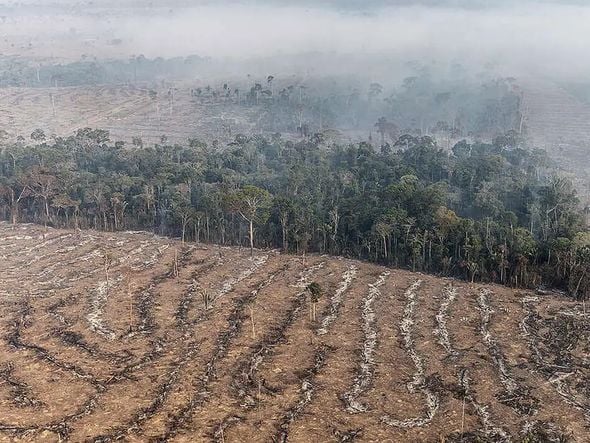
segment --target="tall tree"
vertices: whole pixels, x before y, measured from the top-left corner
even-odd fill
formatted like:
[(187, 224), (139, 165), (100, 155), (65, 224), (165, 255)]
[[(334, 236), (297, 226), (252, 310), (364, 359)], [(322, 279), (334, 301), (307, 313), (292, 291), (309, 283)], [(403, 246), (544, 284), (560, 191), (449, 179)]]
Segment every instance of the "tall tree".
[(269, 192), (261, 188), (251, 185), (246, 185), (232, 194), (231, 199), (232, 208), (248, 223), (249, 231), (250, 254), (253, 256), (254, 242), (254, 226), (255, 222), (263, 223), (268, 216), (267, 211), (270, 205), (271, 200), (271, 196)]

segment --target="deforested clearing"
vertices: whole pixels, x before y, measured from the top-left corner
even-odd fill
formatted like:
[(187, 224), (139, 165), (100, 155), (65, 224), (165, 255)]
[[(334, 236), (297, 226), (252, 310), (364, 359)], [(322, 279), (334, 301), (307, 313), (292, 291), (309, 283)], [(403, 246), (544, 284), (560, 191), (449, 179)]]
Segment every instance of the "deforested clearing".
[[(587, 442), (590, 429), (590, 315), (581, 302), (555, 294), (537, 294), (495, 285), (473, 284), (387, 268), (346, 258), (310, 255), (305, 258), (269, 250), (250, 250), (176, 241), (143, 232), (66, 231), (27, 224), (0, 224), (0, 441), (88, 441), (263, 442), (402, 441), (431, 442), (564, 441)], [(317, 304), (317, 319), (310, 317), (310, 295), (304, 288), (314, 281), (324, 290)]]

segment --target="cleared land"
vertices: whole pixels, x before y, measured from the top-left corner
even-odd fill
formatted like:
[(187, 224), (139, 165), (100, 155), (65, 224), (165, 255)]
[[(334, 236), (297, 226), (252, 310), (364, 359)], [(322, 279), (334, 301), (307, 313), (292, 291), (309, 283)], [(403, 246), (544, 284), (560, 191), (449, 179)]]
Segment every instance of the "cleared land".
[(0, 128), (5, 129), (12, 138), (21, 135), (26, 137), (37, 128), (44, 130), (47, 135), (69, 136), (82, 127), (89, 127), (110, 130), (112, 140), (131, 141), (132, 137), (140, 137), (146, 143), (160, 142), (160, 136), (166, 135), (171, 143), (185, 143), (189, 137), (208, 142), (212, 140), (228, 141), (240, 132), (248, 134), (256, 128), (259, 109), (238, 106), (233, 99), (212, 99), (208, 97), (195, 97), (191, 95), (191, 88), (206, 86), (198, 84), (178, 84), (162, 86), (155, 88), (131, 85), (123, 85), (41, 88), (0, 88)]
[[(36, 226), (0, 224), (0, 441), (174, 441), (179, 442), (322, 441), (433, 441), (519, 441), (529, 431), (553, 441), (562, 433), (579, 442), (587, 442), (590, 434), (590, 318), (581, 305), (555, 295), (539, 295), (497, 286), (475, 285), (325, 256), (296, 257), (273, 251), (256, 251), (252, 259), (246, 250), (214, 246), (188, 245), (143, 233), (113, 233), (61, 231)], [(315, 280), (325, 291), (318, 304), (316, 321), (310, 320), (310, 301), (304, 287)]]
[(573, 178), (576, 183), (583, 205), (590, 205), (590, 164), (588, 160), (588, 153), (590, 146), (590, 106), (582, 100), (573, 96), (564, 89), (553, 83), (529, 79), (522, 82), (523, 102), (523, 111), (525, 115), (525, 124), (533, 146), (546, 149), (557, 163), (566, 170), (575, 173)]

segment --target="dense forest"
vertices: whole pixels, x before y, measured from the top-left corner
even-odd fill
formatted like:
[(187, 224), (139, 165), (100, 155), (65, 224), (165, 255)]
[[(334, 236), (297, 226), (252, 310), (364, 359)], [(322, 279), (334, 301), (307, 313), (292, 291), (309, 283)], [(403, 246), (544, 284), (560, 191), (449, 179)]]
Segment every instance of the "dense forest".
[(13, 222), (35, 222), (61, 227), (113, 230), (151, 230), (160, 235), (180, 236), (185, 241), (284, 249), (296, 253), (317, 252), (365, 259), (389, 265), (476, 281), (496, 282), (518, 287), (558, 286), (578, 298), (587, 298), (590, 291), (590, 235), (571, 181), (554, 173), (544, 151), (525, 149), (517, 133), (511, 132), (488, 143), (459, 142), (450, 150), (441, 149), (432, 138), (403, 135), (395, 143), (376, 146), (367, 143), (326, 146), (319, 134), (287, 142), (278, 134), (267, 137), (238, 135), (226, 148), (190, 139), (186, 145), (168, 145), (165, 140), (153, 146), (144, 146), (139, 138), (132, 144), (110, 141), (108, 132), (86, 128), (67, 138), (47, 137), (40, 129), (15, 142), (3, 141), (0, 152), (0, 217)]

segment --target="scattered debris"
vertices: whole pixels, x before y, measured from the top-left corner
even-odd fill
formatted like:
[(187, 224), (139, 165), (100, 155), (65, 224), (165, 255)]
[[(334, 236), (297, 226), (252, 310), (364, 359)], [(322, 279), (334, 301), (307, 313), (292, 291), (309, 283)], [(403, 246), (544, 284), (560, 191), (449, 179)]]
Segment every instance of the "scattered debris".
[(408, 392), (413, 393), (420, 390), (426, 398), (426, 414), (422, 417), (415, 417), (403, 420), (395, 419), (387, 415), (382, 417), (381, 421), (389, 426), (405, 428), (410, 428), (426, 426), (432, 421), (439, 407), (440, 400), (438, 395), (427, 386), (425, 378), (425, 366), (423, 357), (419, 355), (416, 349), (412, 331), (414, 324), (414, 316), (417, 303), (416, 298), (416, 292), (423, 282), (421, 280), (417, 280), (405, 291), (406, 305), (400, 327), (400, 331), (404, 340), (404, 347), (414, 364), (416, 369), (411, 380), (407, 385)]
[(355, 377), (354, 383), (350, 390), (343, 394), (342, 397), (347, 409), (350, 413), (361, 412), (365, 412), (368, 408), (358, 401), (358, 397), (364, 393), (371, 383), (373, 375), (373, 369), (375, 364), (373, 356), (377, 342), (377, 332), (375, 328), (375, 313), (372, 306), (374, 302), (381, 294), (379, 287), (383, 285), (390, 272), (386, 271), (380, 275), (376, 282), (369, 285), (368, 295), (363, 299), (362, 308), (362, 326), (364, 337), (359, 372)]
[(499, 345), (493, 337), (489, 329), (490, 324), (493, 311), (490, 305), (489, 296), (493, 293), (488, 289), (481, 289), (477, 298), (480, 315), (480, 330), (484, 343), (495, 363), (504, 392), (497, 396), (498, 401), (511, 407), (520, 414), (527, 415), (533, 415), (536, 411), (538, 400), (533, 397), (530, 393), (530, 389), (520, 384), (513, 375), (504, 356), (501, 351)]
[(433, 332), (438, 338), (439, 342), (445, 349), (450, 356), (456, 356), (458, 353), (452, 346), (447, 326), (448, 309), (456, 297), (457, 289), (447, 284), (442, 291), (443, 299), (436, 317), (437, 326)]
[(336, 319), (345, 294), (351, 283), (356, 277), (358, 269), (355, 265), (351, 265), (344, 273), (342, 277), (343, 279), (340, 285), (335, 292), (330, 301), (329, 311), (322, 321), (320, 327), (317, 331), (318, 335), (323, 335), (327, 334), (329, 327), (335, 319)]

